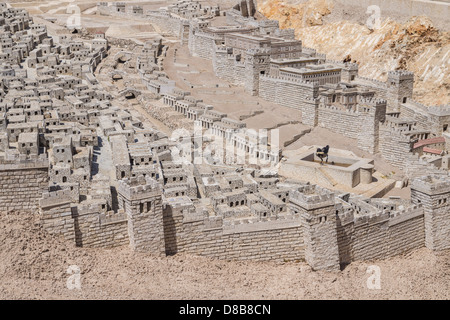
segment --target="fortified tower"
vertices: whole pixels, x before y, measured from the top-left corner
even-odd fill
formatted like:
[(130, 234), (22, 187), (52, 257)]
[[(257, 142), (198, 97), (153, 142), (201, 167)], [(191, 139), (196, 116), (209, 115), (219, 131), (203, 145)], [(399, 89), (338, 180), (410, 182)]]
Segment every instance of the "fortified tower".
[(270, 49), (250, 49), (246, 51), (246, 56), (245, 67), (246, 71), (245, 88), (247, 92), (256, 97), (259, 93), (259, 79), (260, 75), (265, 75), (269, 74), (270, 68)]
[(411, 199), (416, 204), (422, 204), (424, 209), (425, 227), (425, 243), (426, 247), (432, 250), (442, 250), (450, 248), (450, 176), (425, 176), (413, 180), (411, 184)]
[(128, 231), (130, 242), (130, 246), (137, 251), (146, 251), (158, 254), (165, 254), (165, 248), (163, 222), (162, 203), (161, 199), (162, 191), (161, 185), (148, 176), (141, 175), (137, 177), (127, 178), (119, 181), (118, 193), (119, 201), (119, 208), (124, 210), (128, 219)]
[(370, 98), (372, 99), (361, 99), (359, 103), (359, 111), (361, 114), (360, 120), (361, 119), (360, 125), (362, 129), (358, 137), (358, 147), (372, 154), (378, 153), (379, 149), (380, 123), (384, 123), (386, 118), (386, 101), (381, 99)]
[(337, 240), (336, 214), (334, 193), (315, 185), (309, 185), (300, 188), (295, 191), (291, 191), (289, 195), (291, 209), (300, 213), (300, 218), (303, 230), (305, 249), (305, 261), (315, 270), (340, 270), (338, 245)]
[(402, 70), (397, 70), (388, 72), (387, 87), (387, 94), (388, 106), (392, 109), (398, 111), (401, 103), (405, 103), (409, 99), (411, 99), (413, 94), (414, 74), (413, 72)]
[(355, 80), (356, 76), (358, 76), (358, 64), (356, 63), (346, 62), (342, 68), (341, 73), (341, 81), (344, 82), (350, 82), (354, 80)]

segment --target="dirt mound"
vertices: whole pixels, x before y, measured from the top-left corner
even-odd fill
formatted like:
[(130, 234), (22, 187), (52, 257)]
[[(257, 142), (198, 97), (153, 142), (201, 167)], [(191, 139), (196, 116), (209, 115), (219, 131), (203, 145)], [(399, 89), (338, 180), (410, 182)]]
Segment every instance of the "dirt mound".
[[(424, 299), (450, 299), (450, 251), (435, 254), (424, 248), (406, 256), (375, 262), (356, 262), (346, 267), (344, 271), (337, 273), (314, 272), (304, 263), (244, 262), (219, 260), (182, 254), (164, 258), (133, 252), (127, 247), (108, 249), (97, 249), (79, 248), (41, 230), (38, 216), (27, 213), (0, 213), (0, 299), (317, 299), (321, 298), (360, 299), (405, 299), (413, 298)], [(368, 290), (366, 284), (369, 276), (366, 272), (368, 266), (374, 264), (381, 268), (381, 290)], [(72, 265), (78, 266), (81, 271), (81, 290), (69, 290), (66, 286), (69, 275), (66, 270)]]

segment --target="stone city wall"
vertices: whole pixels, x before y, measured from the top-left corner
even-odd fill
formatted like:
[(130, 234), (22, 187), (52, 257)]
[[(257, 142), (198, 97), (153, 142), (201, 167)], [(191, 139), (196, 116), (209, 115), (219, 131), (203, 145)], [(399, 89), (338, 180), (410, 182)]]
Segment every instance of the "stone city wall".
[(383, 259), (407, 252), (413, 249), (423, 247), (425, 243), (425, 233), (423, 209), (419, 207), (414, 207), (407, 211), (398, 213), (396, 216), (392, 216), (388, 213), (368, 214), (354, 216), (353, 209), (349, 211), (339, 211), (337, 222), (337, 229), (338, 245), (341, 264), (347, 264), (352, 261), (361, 260), (366, 260)]
[(76, 244), (79, 246), (95, 248), (102, 247), (114, 247), (128, 244), (129, 240), (127, 226), (127, 217), (121, 210), (117, 213), (108, 212), (97, 205), (85, 205), (72, 208), (72, 212), (75, 228)]
[(300, 260), (304, 258), (303, 239), (300, 221), (292, 216), (281, 220), (263, 221), (251, 223), (247, 222), (242, 224), (232, 225), (225, 225), (221, 217), (206, 217), (202, 215), (193, 215), (188, 208), (173, 208), (169, 206), (164, 210), (164, 223), (167, 253), (172, 254), (179, 252), (184, 252), (223, 259), (250, 260)]
[(216, 75), (220, 78), (239, 86), (245, 86), (246, 72), (245, 63), (241, 61), (237, 61), (233, 55), (227, 53), (227, 49), (217, 49), (213, 58), (213, 67)]
[(48, 188), (48, 161), (39, 161), (37, 162), (10, 164), (0, 164), (0, 211), (27, 210), (29, 209), (34, 210), (38, 208), (38, 201), (42, 196), (43, 192)]
[(380, 124), (379, 149), (385, 160), (391, 164), (403, 170), (405, 165), (405, 160), (410, 154), (412, 147), (412, 143), (410, 137), (406, 136), (401, 130), (394, 128), (384, 124)]
[(300, 103), (303, 100), (312, 97), (317, 97), (319, 85), (297, 81), (282, 80), (265, 75), (261, 75), (259, 78), (259, 93), (260, 97), (267, 101), (279, 104), (283, 106), (302, 110)]
[[(196, 30), (190, 32), (189, 43), (189, 47), (191, 55), (211, 60), (213, 59), (215, 43), (215, 41), (217, 38), (210, 34)], [(192, 30), (192, 25), (191, 28)]]

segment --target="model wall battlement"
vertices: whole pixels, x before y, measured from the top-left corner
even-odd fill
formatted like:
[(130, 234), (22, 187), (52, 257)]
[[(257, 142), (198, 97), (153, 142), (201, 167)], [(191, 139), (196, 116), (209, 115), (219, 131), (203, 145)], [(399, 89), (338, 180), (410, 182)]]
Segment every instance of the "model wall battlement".
[(366, 223), (373, 224), (389, 221), (391, 223), (398, 223), (406, 219), (410, 219), (424, 213), (422, 204), (413, 204), (405, 208), (394, 210), (388, 209), (384, 210), (371, 206), (367, 208), (360, 208), (361, 202), (349, 202), (350, 206), (346, 206), (345, 209), (337, 205), (338, 215), (342, 225), (350, 223), (354, 223), (358, 225)]
[(58, 191), (46, 192), (42, 193), (42, 197), (39, 201), (39, 204), (40, 208), (44, 209), (50, 207), (57, 206), (63, 204), (71, 203), (71, 195), (70, 190), (56, 190)]
[(316, 185), (308, 185), (300, 187), (296, 190), (291, 190), (289, 193), (289, 200), (294, 203), (308, 210), (328, 206), (333, 206), (335, 203), (335, 195), (330, 191), (326, 189), (320, 187)]
[(305, 97), (301, 100), (304, 102), (310, 104), (317, 104), (318, 104), (318, 106), (321, 101), (320, 97)]
[(389, 219), (389, 212), (377, 211), (373, 212), (369, 212), (364, 214), (359, 214), (355, 215), (354, 220), (354, 225), (357, 226), (364, 224), (372, 225), (388, 221)]
[(210, 218), (208, 210), (198, 210), (193, 206), (189, 206), (185, 209), (182, 205), (177, 207), (173, 207), (171, 208), (176, 208), (179, 210), (181, 207), (183, 210), (183, 223), (189, 223), (206, 220)]
[(390, 218), (397, 218), (404, 217), (416, 214), (417, 213), (422, 213), (423, 215), (423, 205), (421, 204), (413, 204), (412, 206), (398, 210), (392, 211), (390, 213)]
[(411, 189), (414, 189), (420, 191), (429, 195), (437, 194), (450, 193), (450, 179), (449, 175), (445, 176), (428, 175), (428, 176), (417, 178), (412, 181), (411, 185)]
[(100, 225), (106, 225), (116, 223), (125, 223), (127, 220), (127, 216), (123, 210), (124, 209), (119, 209), (117, 213), (113, 211), (107, 211), (109, 212), (99, 214), (99, 219)]
[(205, 31), (196, 30), (195, 33), (196, 36), (203, 37), (214, 41), (218, 40), (222, 40), (223, 38), (223, 37), (214, 33), (204, 32)]
[(48, 158), (46, 154), (41, 154), (38, 156), (35, 155), (30, 157), (26, 155), (20, 154), (11, 154), (5, 153), (5, 157), (0, 157), (0, 171), (7, 170), (16, 170), (36, 168), (42, 168), (49, 167), (49, 163)]
[(429, 106), (423, 104), (417, 101), (412, 99), (408, 99), (407, 102), (412, 105), (414, 106), (412, 107), (416, 107), (422, 111), (427, 112), (428, 112), (429, 108)]
[(77, 212), (79, 216), (81, 216), (94, 213), (95, 214), (106, 213), (106, 200), (101, 199), (104, 201), (86, 202), (84, 202), (77, 204)]
[(346, 108), (345, 109), (334, 105), (328, 105), (323, 103), (319, 103), (319, 108), (332, 111), (337, 112), (353, 115), (357, 115), (367, 113), (371, 111), (369, 110), (365, 111), (364, 112), (362, 108), (358, 108), (354, 109)]
[(255, 49), (248, 49), (246, 50), (246, 54), (254, 56), (261, 55), (269, 55), (271, 51), (271, 49), (269, 48), (259, 48)]
[(337, 217), (340, 222), (341, 225), (345, 225), (351, 223), (353, 223), (355, 218), (355, 211), (353, 207), (349, 206), (344, 206), (340, 203), (336, 203), (336, 210), (338, 213)]
[(391, 133), (399, 135), (404, 137), (403, 141), (412, 141), (412, 140), (411, 136), (406, 135), (405, 133), (410, 132), (412, 132), (416, 130), (417, 129), (413, 128), (410, 130), (408, 126), (403, 127), (391, 126), (393, 125), (389, 122), (384, 122), (386, 123), (380, 123), (380, 129), (384, 129), (391, 132)]
[(370, 214), (374, 212), (381, 212), (382, 210), (378, 208), (373, 206), (369, 203), (367, 199), (362, 198), (362, 196), (358, 196), (353, 198), (352, 199), (351, 197), (347, 203), (355, 210), (356, 215), (365, 215)]
[(224, 219), (223, 223), (224, 227), (227, 226), (243, 225), (247, 224), (260, 223), (267, 223), (269, 224), (274, 221), (279, 221), (283, 220), (287, 221), (290, 220), (299, 219), (299, 214), (294, 214), (293, 212), (285, 211), (275, 216), (269, 215), (271, 216), (261, 217), (252, 216), (244, 217), (230, 218)]
[(433, 106), (428, 108), (428, 112), (431, 114), (441, 116), (450, 116), (450, 105), (442, 105), (438, 106)]
[(361, 97), (359, 103), (360, 104), (364, 104), (375, 107), (381, 106), (385, 106), (387, 102), (385, 99), (378, 98), (374, 97), (370, 97), (368, 98)]
[(386, 82), (384, 82), (371, 78), (360, 76), (359, 75), (355, 77), (355, 80), (362, 80), (367, 81), (371, 83), (375, 86), (379, 87), (381, 89), (387, 89), (388, 86), (387, 86)]
[(266, 79), (276, 81), (281, 83), (283, 82), (287, 83), (298, 84), (307, 87), (315, 89), (317, 89), (321, 86), (315, 82), (306, 81), (299, 79), (286, 78), (282, 77), (277, 77), (265, 74), (266, 75), (260, 75), (260, 79)]
[(157, 181), (147, 177), (143, 181), (143, 175), (138, 177), (133, 177), (124, 179), (119, 181), (119, 185), (118, 189), (119, 193), (123, 195), (128, 199), (132, 200), (157, 195), (162, 193), (162, 187)]
[(241, 233), (258, 232), (272, 230), (281, 230), (291, 228), (299, 228), (301, 225), (301, 220), (300, 215), (296, 214), (297, 215), (286, 213), (276, 216), (262, 217), (260, 218), (254, 217), (231, 219), (223, 219), (223, 234)]
[(388, 79), (391, 80), (413, 80), (414, 78), (414, 73), (406, 70), (394, 70), (388, 72)]

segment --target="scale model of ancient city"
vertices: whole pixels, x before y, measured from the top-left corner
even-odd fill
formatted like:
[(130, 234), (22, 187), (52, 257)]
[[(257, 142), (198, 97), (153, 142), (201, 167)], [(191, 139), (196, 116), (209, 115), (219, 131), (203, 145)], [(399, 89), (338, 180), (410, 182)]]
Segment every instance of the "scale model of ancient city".
[[(196, 1), (183, 0), (154, 10), (119, 2), (97, 2), (96, 17), (129, 17), (151, 25), (159, 36), (142, 42), (107, 37), (102, 29), (73, 27), (74, 21), (61, 22), (54, 18), (32, 16), (27, 10), (0, 3), (0, 211), (38, 213), (43, 229), (81, 247), (102, 248), (129, 246), (134, 250), (163, 256), (184, 253), (230, 260), (306, 261), (313, 270), (337, 271), (353, 262), (393, 257), (424, 246), (435, 252), (450, 248), (450, 105), (424, 105), (413, 100), (414, 73), (398, 68), (388, 72), (386, 82), (359, 76), (358, 64), (350, 60), (335, 61), (297, 41), (293, 29), (280, 29), (278, 21), (260, 18), (253, 0), (236, 1), (234, 7), (223, 10), (220, 5), (203, 5)], [(311, 135), (310, 145), (295, 145), (305, 135)], [(331, 134), (314, 136), (323, 129)]]

